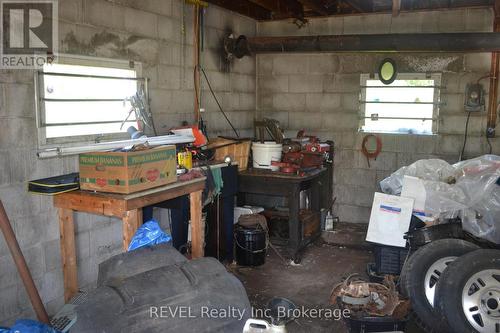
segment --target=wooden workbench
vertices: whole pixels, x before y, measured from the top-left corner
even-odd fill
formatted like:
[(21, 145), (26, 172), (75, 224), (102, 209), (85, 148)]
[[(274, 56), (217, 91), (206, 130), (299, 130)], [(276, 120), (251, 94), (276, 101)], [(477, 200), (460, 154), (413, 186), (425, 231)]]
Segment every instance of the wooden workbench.
[(186, 181), (178, 182), (144, 191), (126, 195), (107, 193), (100, 193), (82, 190), (64, 193), (54, 196), (53, 205), (58, 208), (59, 218), (61, 254), (64, 279), (64, 295), (67, 302), (78, 292), (77, 270), (75, 238), (73, 215), (75, 211), (120, 218), (123, 222), (123, 250), (127, 251), (128, 246), (137, 229), (142, 223), (142, 208), (185, 195), (190, 194), (190, 209), (191, 223), (192, 253), (193, 258), (203, 257), (204, 253), (203, 246), (203, 238), (201, 221), (202, 209), (202, 194), (205, 184), (205, 177)]
[[(291, 251), (292, 259), (297, 262), (300, 261), (299, 255), (299, 251), (319, 236), (321, 229), (311, 236), (305, 237), (302, 223), (299, 218), (300, 206), (300, 191), (309, 189), (311, 192), (311, 210), (319, 214), (322, 208), (330, 209), (332, 197), (332, 185), (333, 165), (327, 167), (308, 172), (303, 175), (285, 174), (268, 170), (258, 169), (249, 169), (240, 173), (238, 181), (238, 205), (262, 205), (262, 202), (254, 202), (256, 196), (274, 196), (287, 198), (289, 211), (289, 237), (288, 246)], [(252, 194), (254, 199), (247, 195)], [(273, 208), (272, 205), (264, 208)]]

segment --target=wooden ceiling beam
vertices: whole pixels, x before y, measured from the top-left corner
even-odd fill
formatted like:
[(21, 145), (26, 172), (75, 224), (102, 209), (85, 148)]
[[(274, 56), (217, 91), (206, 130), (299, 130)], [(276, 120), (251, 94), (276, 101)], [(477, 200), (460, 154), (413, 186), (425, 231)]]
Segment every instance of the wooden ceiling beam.
[(321, 15), (328, 16), (330, 13), (324, 2), (321, 0), (299, 0), (299, 1), (303, 6), (307, 6), (308, 7), (315, 12)]
[(224, 8), (255, 19), (258, 20), (268, 20), (273, 18), (271, 11), (265, 8), (250, 1), (246, 0), (240, 0), (236, 1), (232, 0), (206, 0), (207, 2)]

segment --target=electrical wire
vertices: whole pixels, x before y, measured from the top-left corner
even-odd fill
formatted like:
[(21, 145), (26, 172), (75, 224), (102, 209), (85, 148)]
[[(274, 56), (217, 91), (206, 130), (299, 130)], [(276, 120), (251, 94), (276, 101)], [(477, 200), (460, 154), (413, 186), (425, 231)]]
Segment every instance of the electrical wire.
[(488, 132), (486, 135), (486, 139), (489, 147), (489, 151), (488, 154), (492, 154), (492, 146)]
[(222, 107), (213, 89), (212, 88), (211, 84), (205, 71), (201, 66), (200, 69), (206, 81), (210, 91), (215, 101), (218, 106), (220, 111), (228, 123), (231, 127), (235, 134), (237, 138), (241, 138), (240, 137), (237, 131), (227, 116)]
[(464, 138), (463, 145), (459, 158), (459, 162), (463, 160), (463, 156), (464, 154), (467, 141), (468, 133), (468, 129), (471, 113), (469, 110), (465, 126)]

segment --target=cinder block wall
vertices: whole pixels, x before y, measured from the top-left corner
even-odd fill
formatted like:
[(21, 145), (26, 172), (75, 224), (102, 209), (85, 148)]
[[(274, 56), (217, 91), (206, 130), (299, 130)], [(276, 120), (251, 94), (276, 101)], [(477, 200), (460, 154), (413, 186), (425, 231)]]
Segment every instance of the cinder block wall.
[[(301, 128), (324, 139), (334, 139), (337, 147), (336, 166), (334, 174), (336, 203), (335, 208), (342, 221), (368, 223), (373, 193), (379, 189), (378, 183), (396, 169), (423, 158), (440, 158), (456, 163), (462, 146), (466, 115), (463, 107), (465, 86), (469, 83), (474, 83), (482, 76), (489, 75), (491, 54), (353, 54), (270, 54), (257, 56), (257, 116), (278, 119), (291, 137)], [(376, 72), (380, 61), (389, 56), (395, 59), (401, 73), (441, 73), (443, 89), (440, 98), (444, 104), (440, 109), (439, 134), (430, 136), (406, 135), (380, 135), (383, 143), (383, 151), (376, 161), (372, 161), (370, 169), (361, 150), (361, 144), (365, 133), (358, 133), (360, 105), (360, 74)], [(300, 29), (288, 21), (258, 23), (258, 36), (396, 33), (492, 31), (493, 14), (490, 9), (458, 9), (445, 11), (402, 13), (396, 18), (388, 14), (311, 19), (308, 25)], [(473, 157), (486, 153), (488, 148), (484, 134), (486, 130), (486, 113), (471, 116), (468, 142), (464, 157)], [(500, 139), (492, 139), (493, 153), (500, 154)], [(485, 89), (489, 91), (489, 80), (482, 80)]]
[[(64, 0), (59, 2), (60, 23), (59, 27), (60, 49), (63, 53), (109, 58), (137, 60), (143, 64), (143, 75), (151, 78), (152, 109), (157, 127), (163, 133), (185, 120), (193, 122), (193, 66), (192, 7), (187, 4), (184, 10), (181, 0)], [(0, 70), (0, 199), (4, 204), (42, 297), (51, 315), (63, 305), (63, 282), (60, 255), (57, 213), (53, 207), (51, 198), (27, 194), (26, 182), (31, 179), (53, 176), (78, 170), (77, 159), (73, 157), (39, 160), (36, 156), (37, 142), (35, 122), (33, 71), (23, 70)], [(255, 58), (241, 59), (227, 70), (221, 60), (221, 41), (226, 32), (232, 31), (238, 34), (255, 35), (255, 21), (211, 5), (206, 11), (205, 50), (202, 62), (228, 116), (244, 136), (251, 132), (255, 110)], [(121, 222), (115, 219), (79, 213), (75, 218), (79, 285), (84, 286), (93, 285), (96, 280), (98, 263), (121, 251)], [(2, 236), (0, 236), (0, 326), (9, 325), (18, 317), (35, 318), (28, 299)], [(205, 117), (212, 134), (232, 134), (208, 92), (204, 81), (202, 102), (207, 111)]]

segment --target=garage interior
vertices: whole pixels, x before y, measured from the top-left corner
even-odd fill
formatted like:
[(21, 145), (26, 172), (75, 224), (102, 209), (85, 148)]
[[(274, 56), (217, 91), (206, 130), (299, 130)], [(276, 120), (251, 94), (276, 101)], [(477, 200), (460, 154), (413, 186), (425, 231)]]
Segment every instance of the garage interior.
[[(0, 333), (19, 332), (455, 332), (500, 333), (500, 139), (498, 135), (500, 51), (500, 0), (86, 0), (2, 1), (0, 91), (0, 231)], [(220, 314), (227, 309), (244, 310), (242, 315)]]

